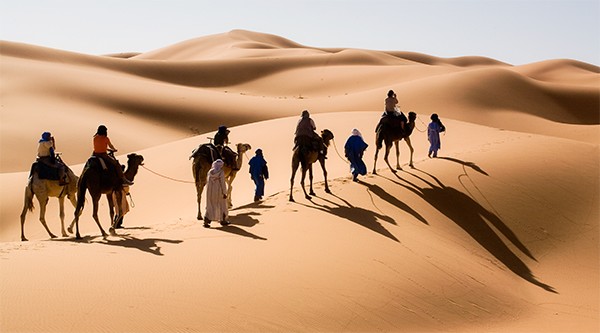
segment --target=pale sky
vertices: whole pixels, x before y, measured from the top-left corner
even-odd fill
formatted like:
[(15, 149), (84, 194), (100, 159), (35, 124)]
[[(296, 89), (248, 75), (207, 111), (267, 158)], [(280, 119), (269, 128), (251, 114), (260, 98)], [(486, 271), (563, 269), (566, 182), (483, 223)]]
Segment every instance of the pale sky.
[(485, 56), (516, 65), (551, 59), (567, 58), (600, 65), (600, 0), (337, 0), (50, 0), (0, 0), (0, 39), (95, 55), (125, 52), (145, 52), (171, 45), (189, 39), (241, 29), (274, 34), (307, 46), (322, 47), (336, 47), (418, 52), (440, 57)]

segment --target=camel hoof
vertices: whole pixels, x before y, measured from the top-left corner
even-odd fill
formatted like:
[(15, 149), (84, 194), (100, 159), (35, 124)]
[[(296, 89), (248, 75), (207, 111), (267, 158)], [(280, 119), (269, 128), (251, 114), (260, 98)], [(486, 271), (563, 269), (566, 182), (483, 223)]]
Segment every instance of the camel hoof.
[(73, 228), (72, 227), (68, 227), (67, 230), (71, 235), (73, 232)]
[(325, 191), (326, 193), (331, 194), (332, 193), (329, 188), (326, 188)]
[(21, 241), (28, 241), (28, 239), (24, 237), (23, 238), (22, 236)]
[(57, 236), (53, 234), (50, 234), (50, 238), (52, 239), (57, 238)]
[[(109, 232), (111, 236), (115, 236), (117, 235), (115, 230), (112, 226), (109, 230)], [(107, 234), (103, 235), (106, 236), (106, 235)]]
[(308, 200), (311, 200), (313, 198), (309, 195), (307, 195), (304, 197)]
[(295, 202), (295, 201), (291, 196), (289, 199), (290, 202)]
[(413, 163), (409, 164), (409, 167), (414, 169), (415, 168), (413, 164), (411, 164)]
[(309, 194), (309, 195), (313, 196), (317, 196), (316, 195), (314, 191), (310, 191)]
[(78, 232), (76, 235), (76, 239), (79, 240), (83, 239), (82, 238)]
[(68, 237), (68, 234), (65, 232), (63, 232), (62, 235), (62, 237)]

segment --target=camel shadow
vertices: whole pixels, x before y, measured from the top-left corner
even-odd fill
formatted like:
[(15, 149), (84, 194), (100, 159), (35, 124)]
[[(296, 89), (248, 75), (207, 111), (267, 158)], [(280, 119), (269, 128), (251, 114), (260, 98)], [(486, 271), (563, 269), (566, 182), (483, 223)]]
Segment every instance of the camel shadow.
[(498, 216), (488, 210), (468, 195), (454, 188), (446, 186), (436, 177), (424, 171), (415, 169), (433, 179), (434, 183), (420, 176), (410, 172), (405, 172), (427, 185), (421, 187), (412, 182), (395, 175), (403, 183), (387, 178), (391, 181), (416, 194), (451, 220), (473, 238), (476, 242), (513, 272), (525, 280), (550, 292), (557, 293), (554, 288), (537, 280), (529, 268), (504, 242), (501, 238), (488, 223), (492, 224), (502, 235), (527, 256), (535, 260), (530, 252), (518, 238)]
[[(100, 236), (85, 236), (80, 239), (72, 238), (62, 239), (58, 241), (67, 241), (79, 243), (94, 244), (99, 244), (115, 246), (119, 246), (127, 248), (131, 248), (155, 255), (161, 256), (165, 255), (161, 251), (161, 246), (157, 245), (161, 242), (172, 244), (178, 244), (184, 242), (181, 240), (175, 240), (155, 238), (137, 238), (127, 234), (119, 234), (119, 235), (107, 237), (98, 242), (93, 241), (98, 238), (103, 238)], [(111, 239), (108, 237), (117, 237), (118, 240)]]
[(449, 157), (438, 157), (438, 159), (446, 160), (457, 163), (470, 168), (477, 172), (482, 174), (486, 176), (490, 175), (482, 169), (473, 162), (468, 162), (460, 160), (455, 158)]
[(378, 222), (378, 219), (396, 225), (396, 222), (390, 217), (380, 214), (375, 213), (372, 211), (358, 207), (353, 206), (347, 201), (334, 194), (330, 194), (344, 202), (345, 206), (336, 203), (330, 200), (318, 196), (318, 198), (330, 204), (331, 206), (324, 204), (319, 204), (311, 200), (311, 201), (315, 206), (308, 205), (301, 203), (297, 203), (299, 204), (312, 209), (316, 209), (339, 217), (350, 221), (368, 229), (396, 242), (400, 242), (396, 237), (385, 228), (382, 224)]
[(388, 193), (382, 188), (380, 186), (363, 182), (358, 182), (361, 184), (366, 186), (368, 190), (390, 204), (410, 214), (418, 220), (424, 224), (428, 225), (428, 223), (424, 217), (414, 210), (409, 206)]

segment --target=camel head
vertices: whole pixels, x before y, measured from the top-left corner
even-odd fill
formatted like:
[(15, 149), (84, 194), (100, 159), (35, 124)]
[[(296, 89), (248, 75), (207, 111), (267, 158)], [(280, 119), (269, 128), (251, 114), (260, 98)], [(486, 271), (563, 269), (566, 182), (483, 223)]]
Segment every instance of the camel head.
[(329, 147), (330, 141), (334, 139), (334, 134), (329, 130), (327, 129), (325, 129), (321, 131), (321, 136), (323, 140), (323, 142), (327, 147), (328, 145)]
[(408, 114), (408, 121), (412, 123), (413, 122), (416, 120), (417, 116), (417, 114), (415, 112), (411, 111)]
[(238, 143), (236, 146), (237, 150), (237, 153), (241, 155), (242, 154), (249, 150), (251, 150), (251, 145), (246, 143)]
[(132, 153), (127, 155), (128, 159), (128, 167), (144, 165), (143, 164), (144, 159), (142, 155), (134, 154), (136, 153)]

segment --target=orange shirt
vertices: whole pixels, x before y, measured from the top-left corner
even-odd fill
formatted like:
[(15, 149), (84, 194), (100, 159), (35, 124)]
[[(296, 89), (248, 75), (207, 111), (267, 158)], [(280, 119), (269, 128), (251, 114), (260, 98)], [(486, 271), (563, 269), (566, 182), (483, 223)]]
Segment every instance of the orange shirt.
[(94, 153), (107, 153), (108, 149), (108, 147), (112, 145), (109, 138), (107, 136), (99, 135), (95, 135), (93, 138)]

